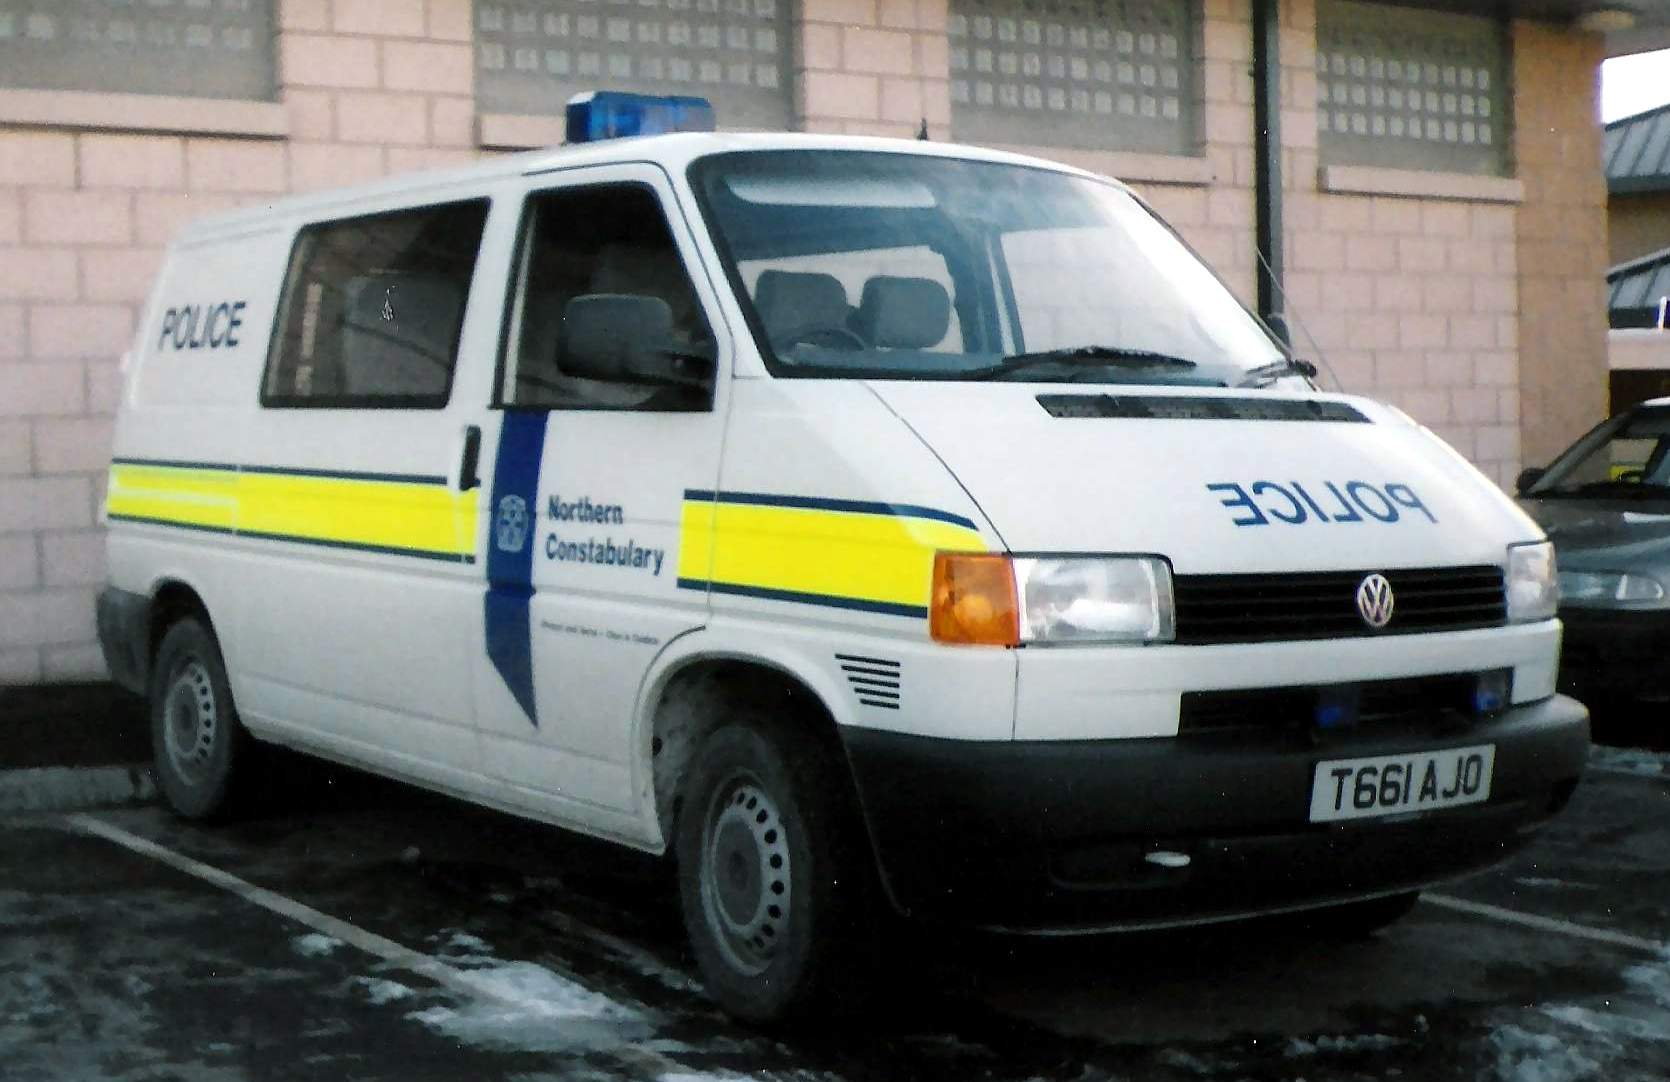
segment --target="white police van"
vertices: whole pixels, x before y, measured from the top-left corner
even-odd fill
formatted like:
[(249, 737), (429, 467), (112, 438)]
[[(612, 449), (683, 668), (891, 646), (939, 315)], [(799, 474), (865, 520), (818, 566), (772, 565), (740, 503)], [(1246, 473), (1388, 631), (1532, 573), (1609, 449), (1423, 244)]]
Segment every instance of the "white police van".
[[(1314, 908), (1367, 928), (1404, 913), (1422, 887), (1497, 861), (1569, 800), (1585, 762), (1587, 715), (1554, 690), (1559, 639), (1553, 554), (1536, 527), (1462, 458), (1395, 409), (1322, 392), (1163, 223), (1118, 182), (1042, 161), (958, 145), (809, 135), (681, 133), (576, 145), (288, 201), (195, 224), (171, 248), (129, 364), (109, 481), (109, 582), (98, 623), (112, 674), (151, 699), (158, 780), (169, 804), (190, 818), (220, 814), (248, 781), (259, 742), (278, 743), (676, 859), (686, 921), (709, 993), (735, 1013), (765, 1020), (808, 1006), (857, 969), (879, 906), (933, 921), (1050, 934), (1179, 925)], [(666, 124), (652, 103), (599, 97), (570, 116), (577, 126)]]

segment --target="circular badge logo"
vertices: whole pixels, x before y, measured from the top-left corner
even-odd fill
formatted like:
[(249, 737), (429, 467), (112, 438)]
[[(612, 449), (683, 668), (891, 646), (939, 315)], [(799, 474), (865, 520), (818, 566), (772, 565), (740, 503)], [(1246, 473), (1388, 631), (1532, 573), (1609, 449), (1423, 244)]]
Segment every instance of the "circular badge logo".
[(499, 502), (495, 525), (496, 544), (500, 550), (509, 553), (519, 553), (525, 545), (529, 524), (529, 516), (526, 501), (521, 497), (513, 494), (504, 496)]
[(1371, 628), (1380, 629), (1388, 625), (1393, 615), (1395, 600), (1391, 585), (1384, 575), (1376, 573), (1365, 577), (1358, 586), (1355, 597), (1359, 613), (1366, 624)]

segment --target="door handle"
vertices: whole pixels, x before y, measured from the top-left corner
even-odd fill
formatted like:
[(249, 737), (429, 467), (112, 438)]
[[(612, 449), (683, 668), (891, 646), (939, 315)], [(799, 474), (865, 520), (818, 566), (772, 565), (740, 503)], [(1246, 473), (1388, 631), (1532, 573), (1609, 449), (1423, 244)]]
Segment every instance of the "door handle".
[(481, 431), (478, 425), (470, 425), (465, 428), (459, 478), (459, 491), (466, 492), (479, 487), (481, 482), (478, 470), (481, 442)]

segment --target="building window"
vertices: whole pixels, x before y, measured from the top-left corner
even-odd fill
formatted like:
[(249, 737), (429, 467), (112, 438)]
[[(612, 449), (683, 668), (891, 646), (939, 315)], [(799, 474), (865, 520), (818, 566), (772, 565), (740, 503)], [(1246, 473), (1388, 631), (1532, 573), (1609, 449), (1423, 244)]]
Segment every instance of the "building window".
[(485, 199), (309, 226), (301, 232), (294, 249), (261, 398), (266, 406), (440, 408), (447, 403), (469, 291), (488, 209)]
[(712, 101), (724, 127), (788, 128), (791, 118), (787, 64), (790, 32), (787, 0), (522, 0), (508, 3), (479, 0), (476, 6), (478, 98), (482, 112), (558, 114), (572, 95), (590, 89), (697, 95)]
[(1317, 97), (1320, 152), (1324, 163), (1501, 175), (1509, 173), (1510, 116), (1508, 35), (1505, 25), (1493, 19), (1348, 0), (1319, 0), (1318, 9)]
[(1199, 54), (1194, 0), (951, 0), (949, 22), (952, 125), (956, 139), (991, 143), (1187, 154), (1198, 153)]
[(0, 87), (107, 92), (145, 93), (231, 99), (270, 100), (276, 96), (274, 0), (0, 0)]

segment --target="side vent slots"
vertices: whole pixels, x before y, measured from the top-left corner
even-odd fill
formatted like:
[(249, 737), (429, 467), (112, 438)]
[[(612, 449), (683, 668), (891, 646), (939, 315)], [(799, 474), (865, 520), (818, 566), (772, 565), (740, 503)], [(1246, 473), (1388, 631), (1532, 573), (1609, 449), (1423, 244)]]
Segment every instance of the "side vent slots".
[(901, 666), (899, 661), (854, 655), (836, 654), (835, 656), (849, 683), (861, 704), (875, 708), (895, 710), (900, 709)]

